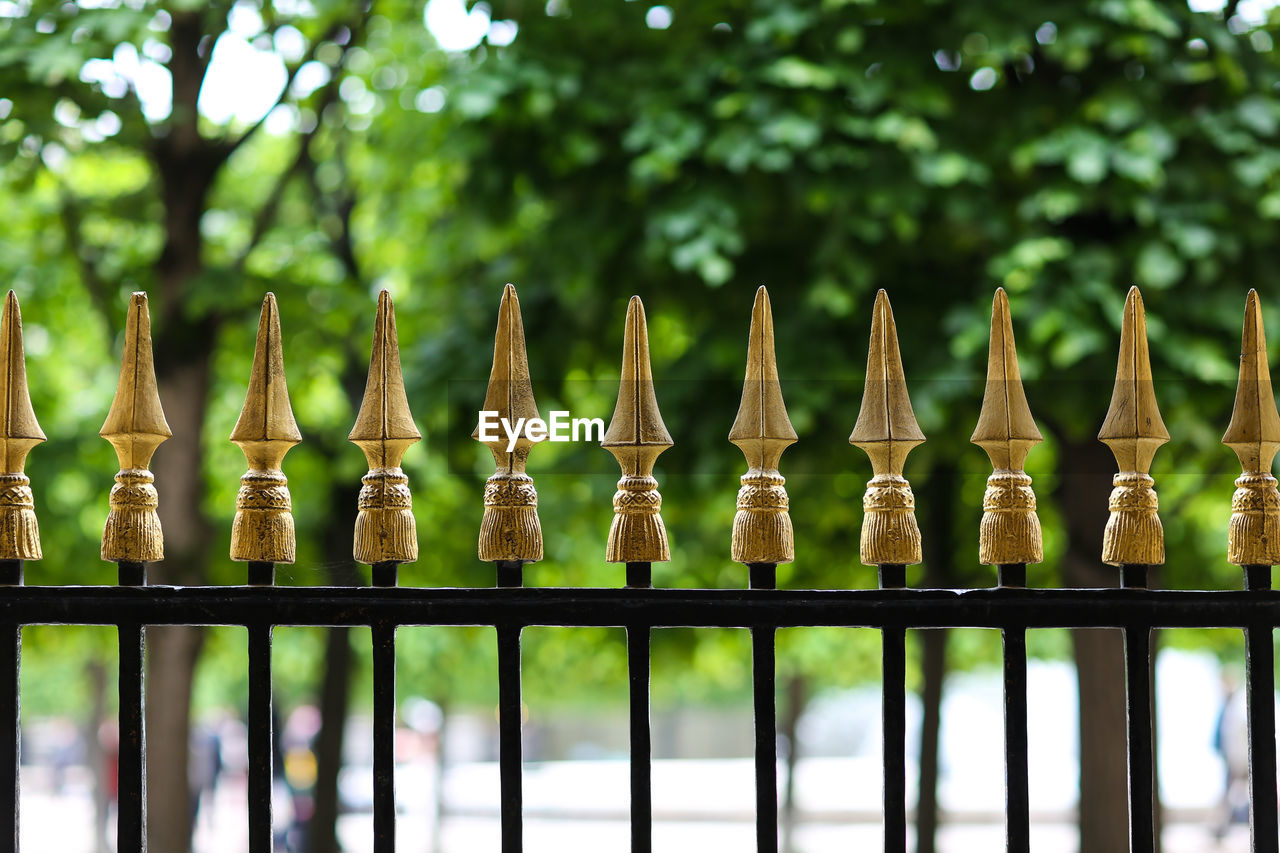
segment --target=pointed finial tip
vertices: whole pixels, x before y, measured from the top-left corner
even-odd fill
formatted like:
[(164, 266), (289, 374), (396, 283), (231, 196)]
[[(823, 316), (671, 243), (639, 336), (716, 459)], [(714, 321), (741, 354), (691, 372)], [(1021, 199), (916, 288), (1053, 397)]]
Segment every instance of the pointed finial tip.
[(633, 295), (629, 301), (629, 308), (643, 305), (640, 295)]

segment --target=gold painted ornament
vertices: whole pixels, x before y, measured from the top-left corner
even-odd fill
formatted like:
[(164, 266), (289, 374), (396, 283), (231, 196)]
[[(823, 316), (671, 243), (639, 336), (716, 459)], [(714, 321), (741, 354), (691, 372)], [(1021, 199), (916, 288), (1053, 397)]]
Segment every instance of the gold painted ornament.
[(543, 559), (543, 540), (537, 509), (537, 494), (533, 478), (525, 472), (531, 446), (544, 439), (530, 437), (529, 424), (540, 417), (532, 390), (519, 302), (514, 286), (508, 283), (504, 289), (499, 309), (492, 368), (483, 408), (514, 426), (522, 419), (513, 449), (509, 451), (510, 438), (499, 428), (494, 441), (483, 441), (479, 424), (471, 437), (486, 444), (494, 457), (496, 470), (487, 480), (484, 495), (484, 512), (478, 546), (479, 560), (487, 562), (535, 562)]
[(32, 409), (26, 375), (21, 316), (16, 294), (11, 289), (7, 295), (0, 321), (0, 368), (6, 384), (4, 409), (0, 423), (0, 443), (3, 449), (3, 470), (0, 474), (0, 560), (39, 560), (42, 556), (39, 532), (30, 480), (24, 473), (26, 459), (31, 449), (46, 440)]
[(145, 292), (136, 292), (131, 295), (126, 324), (121, 370), (115, 396), (100, 435), (114, 446), (120, 468), (109, 496), (109, 512), (102, 535), (101, 554), (103, 560), (115, 562), (147, 562), (163, 560), (163, 534), (157, 511), (159, 499), (149, 467), (154, 451), (173, 434), (163, 413), (155, 375), (148, 301)]
[(1116, 379), (1109, 410), (1097, 438), (1113, 451), (1119, 470), (1112, 481), (1114, 487), (1109, 500), (1110, 517), (1105, 529), (1102, 560), (1109, 565), (1161, 565), (1165, 558), (1163, 529), (1158, 514), (1158, 499), (1149, 470), (1156, 450), (1169, 441), (1169, 434), (1162, 420), (1155, 397), (1146, 329), (1145, 312), (1140, 292), (1136, 286), (1130, 289), (1125, 302)]
[(860, 558), (865, 565), (904, 565), (920, 563), (922, 559), (921, 535), (914, 513), (914, 495), (903, 471), (905, 460), (911, 450), (926, 440), (918, 425), (908, 395), (893, 315), (887, 293), (882, 289), (877, 294), (874, 307), (865, 386), (860, 414), (848, 441), (866, 452), (872, 464), (873, 474), (864, 495), (864, 513), (860, 545)]
[(1231, 420), (1222, 441), (1238, 455), (1243, 474), (1236, 480), (1228, 538), (1228, 561), (1236, 565), (1280, 565), (1280, 494), (1277, 490), (1277, 480), (1271, 472), (1275, 456), (1280, 447), (1280, 414), (1277, 410), (1270, 373), (1259, 296), (1253, 288), (1248, 293), (1244, 318), (1238, 385)]
[(668, 562), (670, 555), (667, 534), (660, 512), (661, 502), (657, 481), (652, 475), (654, 464), (659, 455), (674, 444), (663, 422), (656, 399), (651, 368), (644, 308), (639, 296), (632, 296), (626, 314), (621, 378), (615, 410), (601, 445), (617, 459), (623, 474), (613, 500), (614, 515), (607, 541), (606, 562)]
[(752, 313), (744, 387), (739, 410), (728, 439), (743, 452), (749, 470), (741, 478), (731, 542), (732, 560), (742, 563), (786, 563), (794, 560), (794, 530), (789, 514), (789, 500), (779, 468), (780, 457), (786, 448), (798, 440), (789, 419), (781, 392), (776, 360), (771, 306), (766, 288), (762, 286), (757, 291)]
[(353, 557), (366, 564), (414, 562), (418, 557), (418, 545), (408, 478), (400, 466), (407, 449), (421, 438), (409, 408), (399, 353), (394, 307), (389, 293), (384, 289), (379, 295), (367, 382), (361, 406), (348, 439), (363, 451), (369, 468), (362, 481), (355, 527)]
[(230, 557), (235, 561), (293, 563), (296, 555), (295, 531), (287, 480), (282, 470), (283, 459), (288, 450), (302, 440), (291, 409), (285, 377), (278, 310), (274, 294), (268, 293), (263, 303), (257, 335), (252, 369), (244, 406), (230, 438), (244, 453), (249, 470), (242, 476), (232, 531)]
[(1026, 457), (1032, 447), (1043, 440), (1031, 414), (1021, 379), (1007, 295), (1003, 288), (998, 288), (993, 299), (987, 377), (982, 408), (971, 442), (986, 450), (993, 468), (984, 496), (979, 545), (979, 562), (989, 565), (1038, 563), (1043, 559), (1042, 530), (1036, 511), (1036, 499), (1029, 476), (1024, 469)]

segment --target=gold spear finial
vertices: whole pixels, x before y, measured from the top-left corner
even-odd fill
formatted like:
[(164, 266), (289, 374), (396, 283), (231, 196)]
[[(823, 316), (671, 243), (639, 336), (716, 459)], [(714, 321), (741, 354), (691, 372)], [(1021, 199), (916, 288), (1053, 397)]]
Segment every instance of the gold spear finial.
[(667, 535), (660, 513), (661, 499), (652, 471), (657, 457), (674, 443), (663, 422), (656, 399), (651, 368), (644, 308), (639, 296), (632, 296), (627, 309), (620, 386), (614, 413), (601, 445), (617, 458), (623, 474), (614, 497), (614, 516), (609, 533), (606, 554), (607, 562), (664, 562), (670, 559)]
[(1235, 482), (1228, 542), (1228, 560), (1235, 565), (1280, 565), (1280, 494), (1277, 490), (1277, 480), (1271, 473), (1274, 458), (1280, 447), (1280, 414), (1277, 410), (1270, 373), (1259, 296), (1252, 288), (1248, 294), (1244, 318), (1238, 386), (1231, 420), (1222, 441), (1238, 455), (1243, 473)]
[(491, 425), (487, 431), (495, 440), (484, 440), (480, 423), (471, 437), (487, 445), (495, 458), (496, 471), (485, 483), (484, 512), (478, 546), (479, 559), (486, 562), (535, 562), (543, 559), (543, 541), (537, 509), (537, 494), (532, 477), (526, 473), (528, 455), (533, 445), (546, 437), (531, 438), (528, 425), (540, 415), (533, 395), (519, 302), (515, 287), (509, 283), (504, 288), (499, 310), (492, 367), (483, 410), (492, 413), (496, 423), (504, 419), (517, 432), (514, 447), (504, 430)]
[(743, 563), (786, 563), (794, 560), (794, 531), (788, 511), (789, 499), (784, 486), (785, 480), (778, 470), (780, 458), (786, 448), (797, 441), (797, 435), (789, 420), (781, 392), (775, 353), (773, 321), (769, 297), (765, 286), (757, 290), (752, 313), (744, 387), (739, 410), (729, 435), (729, 441), (741, 449), (749, 469), (742, 477), (731, 541), (732, 560)]
[(101, 555), (104, 560), (118, 562), (145, 562), (163, 560), (163, 533), (157, 512), (158, 496), (149, 466), (155, 449), (172, 435), (161, 405), (155, 375), (147, 294), (135, 291), (130, 298), (120, 376), (115, 397), (100, 433), (115, 449), (120, 468), (109, 496), (109, 512), (102, 536)]
[(872, 464), (874, 477), (868, 482), (864, 498), (864, 513), (860, 549), (861, 562), (868, 565), (903, 565), (921, 562), (921, 536), (914, 514), (914, 494), (902, 472), (907, 454), (926, 439), (918, 425), (908, 395), (893, 315), (887, 294), (882, 288), (877, 294), (874, 307), (865, 387), (860, 413), (849, 441), (866, 452)]
[(407, 477), (400, 466), (408, 447), (421, 439), (410, 412), (401, 366), (393, 305), (389, 292), (382, 289), (378, 300), (369, 370), (364, 397), (349, 439), (364, 452), (369, 470), (362, 480), (354, 538), (354, 559), (365, 564), (414, 562), (418, 556), (416, 529)]
[(244, 453), (249, 470), (242, 476), (231, 540), (231, 559), (239, 561), (289, 563), (294, 561), (296, 548), (290, 496), (282, 466), (283, 458), (290, 448), (302, 440), (292, 412), (285, 378), (278, 311), (274, 294), (268, 293), (264, 300), (257, 334), (253, 364), (244, 406), (230, 438)]
[(1112, 450), (1120, 471), (1115, 475), (1109, 503), (1111, 514), (1104, 533), (1103, 561), (1111, 565), (1161, 565), (1164, 561), (1163, 529), (1158, 514), (1158, 499), (1149, 470), (1155, 451), (1169, 440), (1169, 434), (1161, 418), (1155, 397), (1146, 328), (1145, 312), (1140, 292), (1136, 286), (1130, 289), (1125, 303), (1116, 380), (1109, 410), (1098, 437)]
[(39, 560), (42, 556), (39, 533), (30, 481), (24, 472), (26, 458), (32, 447), (47, 440), (37, 421), (31, 404), (26, 375), (20, 307), (14, 291), (9, 290), (0, 321), (0, 356), (5, 384), (5, 404), (0, 425), (0, 442), (3, 446), (4, 469), (0, 474), (0, 560)]
[(992, 565), (1037, 563), (1043, 560), (1041, 527), (1036, 512), (1036, 498), (1024, 466), (1029, 449), (1043, 440), (1029, 409), (1021, 379), (1007, 295), (1003, 288), (997, 288), (993, 301), (986, 386), (979, 420), (970, 441), (986, 450), (994, 470), (988, 480), (984, 498), (979, 547), (981, 563)]

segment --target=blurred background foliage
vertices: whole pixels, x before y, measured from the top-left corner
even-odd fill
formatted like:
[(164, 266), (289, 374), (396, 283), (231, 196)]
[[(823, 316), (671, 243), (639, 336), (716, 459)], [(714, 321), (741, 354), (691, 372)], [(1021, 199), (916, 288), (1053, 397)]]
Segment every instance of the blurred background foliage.
[[(883, 286), (893, 300), (913, 403), (928, 440), (908, 461), (928, 550), (912, 584), (991, 585), (994, 575), (973, 560), (988, 459), (968, 441), (981, 400), (992, 289), (1008, 290), (1028, 397), (1046, 440), (1030, 457), (1045, 532), (1046, 562), (1029, 570), (1032, 585), (1113, 585), (1097, 559), (1113, 461), (1094, 436), (1108, 404), (1126, 287), (1143, 287), (1158, 397), (1173, 440), (1155, 459), (1169, 557), (1159, 583), (1173, 587), (1238, 587), (1223, 551), (1236, 459), (1219, 441), (1231, 411), (1244, 293), (1257, 286), (1269, 325), (1280, 331), (1275, 223), (1280, 216), (1280, 64), (1273, 44), (1280, 18), (1262, 4), (1196, 5), (1135, 0), (982, 3), (746, 0), (727, 2), (496, 2), (455, 10), (462, 42), (442, 45), (421, 0), (109, 3), (3, 0), (0, 12), (0, 276), (22, 299), (32, 399), (49, 440), (29, 461), (48, 557), (28, 570), (28, 583), (113, 583), (115, 573), (96, 556), (115, 457), (96, 433), (112, 398), (127, 292), (151, 291), (161, 372), (169, 352), (201, 365), (199, 378), (161, 377), (193, 397), (174, 402), (200, 417), (199, 442), (180, 453), (199, 491), (174, 519), (210, 557), (160, 579), (238, 584), (244, 569), (224, 559), (242, 456), (226, 439), (243, 399), (258, 305), (267, 289), (279, 296), (291, 396), (305, 442), (288, 455), (300, 554), (280, 583), (356, 581), (340, 548), (365, 462), (345, 439), (363, 383), (377, 290), (395, 297), (406, 382), (425, 440), (407, 456), (424, 559), (401, 571), (403, 585), (490, 585), (493, 571), (473, 558), (488, 453), (469, 438), (488, 369), (497, 301), (505, 281), (518, 284), (538, 404), (607, 420), (615, 394), (625, 301), (635, 292), (646, 300), (659, 402), (676, 444), (657, 464), (673, 558), (653, 573), (658, 586), (745, 586), (745, 570), (727, 559), (741, 454), (724, 439), (737, 407), (753, 289), (771, 287), (783, 392), (801, 441), (784, 456), (799, 558), (778, 572), (781, 587), (869, 587), (875, 575), (856, 560), (866, 459), (846, 443), (860, 401), (872, 296)], [(548, 555), (525, 573), (530, 585), (621, 585), (622, 568), (600, 562), (617, 468), (594, 445), (543, 445), (532, 454)], [(400, 689), (453, 705), (493, 703), (492, 631), (405, 631), (400, 646)], [(750, 685), (742, 632), (670, 630), (655, 637), (657, 703), (741, 701)], [(525, 646), (531, 695), (570, 707), (606, 701), (585, 685), (625, 679), (619, 631), (536, 632)], [(112, 658), (110, 637), (98, 630), (30, 629), (24, 649), (24, 703), (29, 714), (72, 712), (85, 705), (75, 661)], [(779, 676), (806, 678), (810, 690), (877, 679), (877, 640), (867, 632), (813, 630), (783, 633)], [(286, 630), (277, 639), (277, 681), (284, 703), (313, 701), (333, 650), (320, 631)], [(219, 628), (203, 640), (196, 708), (244, 700), (241, 633)], [(998, 662), (996, 636), (953, 636), (949, 667)], [(1057, 633), (1033, 632), (1032, 654), (1107, 657)], [(1236, 633), (1165, 635), (1239, 656)], [(360, 687), (368, 633), (342, 634)], [(173, 441), (157, 452), (157, 472), (179, 465)]]

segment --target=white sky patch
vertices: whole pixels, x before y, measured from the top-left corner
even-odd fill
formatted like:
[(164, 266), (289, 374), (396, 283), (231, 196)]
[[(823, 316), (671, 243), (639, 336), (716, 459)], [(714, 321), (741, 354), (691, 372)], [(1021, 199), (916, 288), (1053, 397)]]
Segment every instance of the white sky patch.
[[(1270, 10), (1280, 4), (1280, 0), (1242, 0), (1237, 7), (1236, 15), (1249, 24), (1256, 26), (1265, 23)], [(1188, 5), (1192, 11), (1213, 13), (1222, 12), (1227, 4), (1226, 0), (1188, 0)]]
[(292, 87), (292, 94), (298, 98), (304, 98), (331, 80), (331, 72), (328, 66), (321, 62), (313, 60), (302, 65), (296, 73)]
[(154, 60), (139, 57), (136, 48), (130, 42), (116, 46), (111, 63), (117, 76), (135, 89), (145, 116), (149, 121), (156, 122), (168, 117), (172, 109), (172, 78), (167, 68)]
[(261, 15), (256, 8), (246, 2), (238, 2), (230, 10), (227, 18), (228, 28), (230, 32), (248, 39), (262, 32), (264, 25)]
[(260, 50), (251, 44), (234, 27), (217, 39), (197, 104), (200, 113), (216, 123), (222, 124), (234, 120), (250, 124), (258, 121), (274, 107), (287, 82), (287, 73), (283, 59), (275, 51)]
[(671, 26), (673, 19), (673, 12), (671, 8), (666, 6), (658, 5), (650, 8), (647, 12), (645, 18), (646, 24), (649, 28), (663, 30), (667, 29)]
[[(425, 24), (441, 48), (447, 51), (467, 51), (477, 46), (490, 32), (491, 24), (490, 9), (486, 4), (478, 3), (468, 12), (464, 0), (429, 0), (424, 13)], [(498, 34), (500, 39), (508, 34), (504, 31)], [(510, 38), (515, 39), (512, 31)]]

